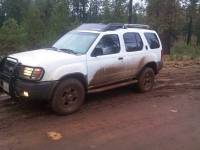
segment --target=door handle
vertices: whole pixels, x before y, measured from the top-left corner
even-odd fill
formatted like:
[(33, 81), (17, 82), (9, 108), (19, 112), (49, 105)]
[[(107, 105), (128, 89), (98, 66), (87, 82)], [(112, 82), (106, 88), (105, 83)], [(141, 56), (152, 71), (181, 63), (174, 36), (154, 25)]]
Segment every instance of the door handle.
[(118, 60), (123, 60), (123, 57), (119, 57)]

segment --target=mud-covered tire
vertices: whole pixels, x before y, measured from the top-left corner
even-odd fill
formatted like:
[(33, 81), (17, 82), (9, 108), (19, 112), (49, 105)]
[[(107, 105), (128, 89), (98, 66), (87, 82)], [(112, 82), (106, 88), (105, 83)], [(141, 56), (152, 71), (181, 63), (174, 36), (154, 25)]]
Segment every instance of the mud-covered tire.
[(67, 115), (77, 111), (81, 106), (84, 102), (85, 96), (85, 90), (83, 85), (79, 80), (75, 79), (67, 79), (63, 81), (61, 81), (61, 82), (56, 89), (53, 96), (51, 103), (52, 110), (59, 115)]
[(148, 92), (152, 90), (155, 82), (155, 73), (152, 68), (146, 67), (140, 74), (138, 78), (137, 89), (138, 87), (139, 92)]

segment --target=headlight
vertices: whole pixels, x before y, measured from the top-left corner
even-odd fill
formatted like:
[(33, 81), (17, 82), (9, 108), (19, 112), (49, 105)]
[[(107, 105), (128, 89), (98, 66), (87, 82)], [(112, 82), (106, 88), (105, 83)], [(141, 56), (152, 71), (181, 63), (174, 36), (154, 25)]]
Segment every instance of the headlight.
[(44, 69), (39, 67), (34, 67), (22, 66), (20, 70), (20, 73), (19, 74), (21, 78), (32, 80), (41, 80), (42, 76), (43, 78), (44, 73)]

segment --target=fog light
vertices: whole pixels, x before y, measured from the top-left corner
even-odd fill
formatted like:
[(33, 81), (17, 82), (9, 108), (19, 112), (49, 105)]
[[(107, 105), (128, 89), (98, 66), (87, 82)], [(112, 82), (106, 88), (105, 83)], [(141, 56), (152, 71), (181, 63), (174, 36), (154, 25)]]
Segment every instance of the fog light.
[(29, 93), (26, 91), (24, 91), (23, 94), (24, 97), (29, 97)]

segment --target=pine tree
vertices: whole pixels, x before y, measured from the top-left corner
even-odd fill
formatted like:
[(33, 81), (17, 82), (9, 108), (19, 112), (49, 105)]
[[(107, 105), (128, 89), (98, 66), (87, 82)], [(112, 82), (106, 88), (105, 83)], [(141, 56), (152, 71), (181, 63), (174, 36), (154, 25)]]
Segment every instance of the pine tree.
[(67, 32), (70, 28), (71, 24), (69, 13), (69, 5), (66, 0), (57, 0), (56, 4), (54, 6), (53, 10), (52, 10), (49, 24), (48, 31), (50, 32), (47, 32), (47, 38), (50, 44), (53, 40), (54, 40), (58, 38), (58, 36), (62, 35)]
[(129, 0), (129, 4), (128, 8), (129, 6), (129, 10), (128, 23), (131, 24), (132, 24), (133, 20), (132, 21), (133, 17), (132, 19), (133, 15), (132, 17), (133, 13), (133, 0)]
[(196, 46), (200, 46), (200, 5), (197, 7), (199, 7), (198, 10), (198, 12), (195, 24), (195, 34), (197, 38), (196, 44), (198, 45)]
[(99, 22), (100, 20), (100, 7), (102, 4), (100, 3), (103, 3), (99, 0), (90, 0), (89, 3), (88, 17), (87, 20), (89, 22)]
[(177, 38), (177, 33), (179, 26), (177, 26), (181, 23), (179, 21), (178, 11), (179, 13), (180, 4), (178, 0), (170, 0), (166, 1), (160, 0), (148, 0), (147, 11), (147, 20), (150, 25), (156, 30), (160, 33), (162, 39), (164, 52), (167, 54), (171, 53), (170, 52), (170, 50), (174, 40)]
[(16, 20), (18, 22), (16, 23), (21, 23), (23, 19), (23, 17), (27, 11), (30, 4), (30, 1), (32, 0), (4, 0), (4, 2), (2, 6), (3, 8), (4, 6), (4, 11), (6, 19), (12, 18)]
[(34, 3), (32, 4), (36, 6), (40, 13), (40, 17), (45, 25), (46, 26), (50, 25), (49, 24), (51, 15), (54, 8), (58, 0), (33, 0), (36, 2), (32, 2)]
[(194, 19), (196, 15), (197, 9), (197, 4), (198, 0), (189, 0), (189, 4), (187, 10), (188, 8), (188, 21), (187, 36), (187, 45), (191, 44), (192, 34), (193, 36), (193, 31)]
[(26, 16), (25, 17), (24, 22), (23, 24), (27, 33), (27, 38), (28, 38), (27, 42), (28, 47), (33, 48), (37, 48), (41, 47), (44, 43), (43, 43), (45, 31), (45, 25), (42, 19), (41, 18), (41, 13), (39, 9), (33, 4), (29, 9), (29, 10)]
[(5, 20), (5, 0), (0, 0), (0, 28)]
[(111, 5), (110, 0), (104, 0), (102, 6), (102, 22), (106, 23), (111, 22)]
[(24, 42), (26, 38), (26, 34), (23, 28), (17, 24), (17, 21), (11, 18), (4, 22), (3, 25), (0, 30), (0, 49), (1, 53), (5, 53), (4, 54), (8, 53), (12, 51), (12, 52), (19, 51), (21, 49)]
[(116, 22), (118, 23), (122, 22), (123, 23), (127, 22), (128, 17), (127, 16), (127, 9), (126, 0), (113, 0), (112, 2), (113, 14), (112, 19), (113, 17), (112, 22)]

